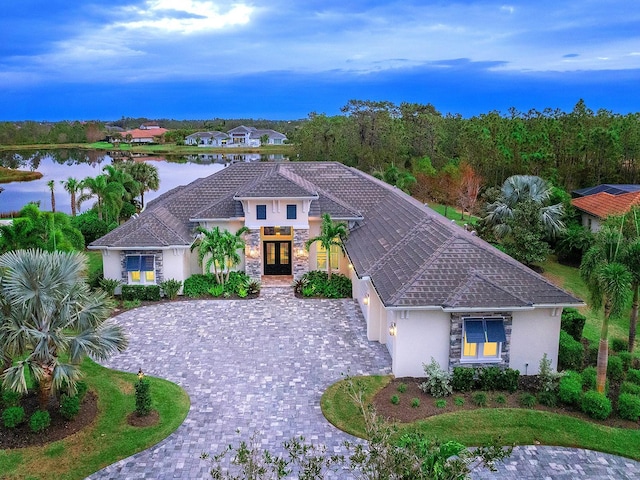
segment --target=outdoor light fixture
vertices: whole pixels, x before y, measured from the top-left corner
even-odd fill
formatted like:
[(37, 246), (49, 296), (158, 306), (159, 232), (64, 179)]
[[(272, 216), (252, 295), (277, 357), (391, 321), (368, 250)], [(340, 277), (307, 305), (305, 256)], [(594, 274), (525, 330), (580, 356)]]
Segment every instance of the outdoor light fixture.
[(302, 257), (303, 256), (305, 255), (305, 249), (303, 248), (299, 248), (298, 251), (298, 256)]
[(142, 380), (144, 378), (144, 374), (141, 368), (140, 368), (138, 373), (137, 375), (139, 380)]
[(349, 263), (348, 266), (348, 267), (351, 271), (353, 268), (353, 264)]
[(392, 322), (389, 328), (389, 332), (390, 336), (396, 336), (397, 334), (397, 324), (394, 322)]
[(255, 247), (250, 247), (249, 246), (247, 255), (251, 258), (257, 258), (258, 256), (258, 249)]
[(367, 294), (366, 295), (363, 299), (363, 304), (365, 305), (369, 305), (370, 301), (370, 296), (371, 295)]

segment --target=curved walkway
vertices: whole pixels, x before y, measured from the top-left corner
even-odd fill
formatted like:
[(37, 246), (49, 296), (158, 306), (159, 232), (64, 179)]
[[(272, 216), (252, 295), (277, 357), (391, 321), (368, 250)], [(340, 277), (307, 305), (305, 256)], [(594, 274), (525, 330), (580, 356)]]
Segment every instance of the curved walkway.
[[(325, 388), (341, 378), (342, 374), (388, 374), (391, 361), (385, 346), (367, 340), (362, 315), (352, 300), (298, 300), (286, 289), (264, 288), (259, 299), (248, 301), (186, 301), (140, 308), (119, 315), (116, 320), (126, 328), (131, 343), (127, 351), (104, 363), (108, 367), (133, 372), (141, 368), (148, 374), (165, 378), (182, 386), (190, 395), (191, 407), (185, 422), (169, 437), (155, 446), (97, 472), (89, 479), (199, 479), (208, 477), (209, 464), (199, 458), (203, 452), (219, 453), (228, 445), (255, 434), (264, 446), (274, 451), (286, 440), (301, 435), (313, 444), (324, 444), (332, 451), (340, 451), (344, 440), (353, 438), (331, 426), (322, 415), (319, 402)], [(581, 450), (539, 447), (518, 447), (506, 464), (500, 465), (498, 473), (478, 472), (476, 478), (526, 479), (551, 478), (640, 478), (640, 463), (614, 456)]]

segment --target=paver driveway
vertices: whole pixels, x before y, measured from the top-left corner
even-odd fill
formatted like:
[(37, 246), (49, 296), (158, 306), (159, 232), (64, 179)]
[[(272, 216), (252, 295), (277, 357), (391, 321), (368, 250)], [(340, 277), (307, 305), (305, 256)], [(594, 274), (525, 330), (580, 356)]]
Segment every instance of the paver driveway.
[(302, 300), (294, 298), (290, 289), (264, 288), (258, 300), (178, 302), (136, 309), (119, 315), (116, 320), (126, 328), (130, 342), (129, 349), (105, 363), (107, 367), (134, 372), (141, 368), (148, 374), (165, 378), (182, 386), (191, 397), (191, 409), (183, 425), (159, 445), (115, 464), (93, 475), (95, 479), (126, 479), (207, 478), (208, 463), (199, 459), (201, 452), (217, 453), (230, 443), (236, 444), (239, 438), (236, 429), (240, 429), (245, 439), (255, 432), (269, 448), (277, 447), (285, 440), (301, 435), (311, 442), (337, 448), (348, 436), (327, 423), (322, 415), (319, 402), (323, 391), (345, 373), (390, 373), (391, 359), (384, 345), (367, 341), (362, 316), (353, 300)]
[[(361, 374), (389, 373), (391, 360), (385, 346), (367, 341), (362, 315), (352, 300), (299, 300), (292, 296), (291, 289), (266, 288), (256, 301), (196, 301), (157, 305), (129, 311), (118, 316), (117, 321), (126, 328), (131, 343), (127, 351), (105, 363), (107, 367), (134, 372), (141, 368), (148, 374), (168, 379), (184, 387), (191, 399), (191, 409), (184, 423), (172, 435), (156, 446), (108, 467), (88, 478), (95, 479), (202, 479), (208, 477), (208, 463), (199, 459), (201, 452), (215, 453), (240, 440), (236, 430), (240, 429), (244, 439), (255, 433), (272, 452), (285, 440), (303, 434), (310, 442), (337, 448), (350, 437), (329, 425), (320, 412), (319, 400), (326, 387), (341, 378), (342, 373)], [(498, 467), (498, 473), (476, 472), (473, 478), (509, 480), (555, 479), (640, 479), (640, 463), (610, 455), (577, 449), (537, 446), (516, 447), (512, 457)]]

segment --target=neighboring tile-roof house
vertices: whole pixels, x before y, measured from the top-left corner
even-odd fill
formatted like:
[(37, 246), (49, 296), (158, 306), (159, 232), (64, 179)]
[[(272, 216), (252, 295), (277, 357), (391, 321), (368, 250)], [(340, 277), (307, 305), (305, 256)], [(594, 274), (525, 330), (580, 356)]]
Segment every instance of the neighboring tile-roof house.
[(191, 245), (197, 220), (244, 218), (240, 197), (303, 197), (311, 199), (310, 213), (316, 217), (327, 212), (334, 219), (348, 220), (352, 228), (344, 247), (359, 277), (369, 277), (383, 304), (388, 307), (439, 306), (445, 309), (464, 308), (513, 308), (552, 305), (581, 305), (581, 301), (568, 294), (528, 268), (431, 210), (394, 187), (352, 168), (333, 162), (303, 162), (277, 163), (262, 162), (232, 164), (217, 173), (166, 193), (151, 202), (138, 216), (91, 244), (93, 248), (135, 249), (141, 247)]
[(576, 190), (571, 193), (575, 197), (582, 197), (603, 192), (613, 195), (617, 195), (634, 192), (640, 192), (640, 185), (634, 184), (603, 184)]
[(572, 199), (572, 205), (578, 209), (593, 216), (603, 219), (611, 215), (619, 215), (628, 212), (632, 206), (640, 205), (640, 191), (636, 192), (625, 193), (614, 195), (609, 193), (603, 192)]

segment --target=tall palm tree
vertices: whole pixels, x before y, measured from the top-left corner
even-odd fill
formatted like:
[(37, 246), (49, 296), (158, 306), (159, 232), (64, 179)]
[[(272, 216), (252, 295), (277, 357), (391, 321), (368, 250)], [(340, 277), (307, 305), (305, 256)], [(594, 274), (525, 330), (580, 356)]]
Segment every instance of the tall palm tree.
[(620, 314), (624, 307), (628, 298), (632, 276), (627, 267), (620, 260), (625, 255), (621, 231), (604, 226), (596, 235), (595, 244), (584, 254), (580, 269), (580, 274), (589, 289), (591, 306), (596, 310), (603, 308), (604, 316), (600, 336), (597, 363), (597, 370), (596, 385), (598, 392), (603, 393), (605, 388), (608, 359), (608, 329), (610, 317)]
[(206, 273), (211, 273), (212, 266), (216, 280), (221, 284), (224, 283), (224, 277), (221, 270), (219, 272), (219, 266), (223, 266), (225, 258), (224, 239), (223, 231), (217, 226), (209, 230), (199, 225), (195, 230), (198, 234), (198, 239), (191, 245), (191, 251), (197, 248), (199, 264), (202, 265), (206, 257), (207, 261), (204, 265)]
[(108, 183), (106, 175), (98, 175), (98, 176), (85, 178), (81, 183), (81, 188), (89, 190), (79, 197), (78, 201), (78, 205), (91, 198), (96, 197), (97, 200), (96, 205), (99, 219), (103, 221), (103, 212), (106, 210), (107, 215), (111, 210), (113, 213), (113, 220), (117, 219), (124, 200), (124, 196), (126, 192), (124, 188), (120, 183), (114, 182)]
[(124, 188), (126, 193), (125, 196), (125, 200), (129, 202), (133, 200), (139, 193), (140, 189), (139, 183), (127, 172), (119, 168), (117, 168), (112, 165), (108, 165), (102, 168), (105, 173), (107, 182), (108, 183), (120, 183)]
[(539, 218), (546, 232), (550, 237), (554, 238), (565, 229), (561, 219), (563, 214), (563, 204), (548, 205), (552, 192), (552, 187), (540, 177), (527, 175), (515, 175), (507, 178), (501, 188), (501, 194), (496, 201), (487, 206), (486, 222), (493, 227), (494, 232), (498, 238), (508, 235), (511, 229), (508, 220), (514, 217), (514, 211), (521, 202), (531, 201), (539, 207)]
[(633, 353), (635, 345), (640, 298), (640, 237), (634, 240), (627, 248), (625, 254), (623, 262), (630, 271), (632, 278), (631, 284), (632, 300), (632, 306), (630, 316), (629, 338), (628, 352)]
[(64, 189), (70, 194), (71, 198), (71, 212), (72, 216), (76, 216), (77, 210), (77, 194), (81, 189), (81, 182), (73, 177), (69, 177), (66, 181), (60, 181)]
[(321, 231), (319, 235), (308, 240), (305, 244), (307, 251), (313, 243), (319, 242), (326, 251), (327, 255), (327, 270), (328, 278), (331, 278), (332, 271), (331, 266), (331, 246), (338, 246), (343, 250), (343, 241), (348, 235), (348, 226), (344, 223), (340, 223), (334, 224), (329, 214), (325, 212), (322, 216)]
[(39, 250), (17, 250), (0, 255), (0, 299), (4, 307), (0, 312), (0, 348), (14, 359), (21, 359), (3, 373), (3, 387), (24, 394), (27, 390), (27, 371), (37, 381), (40, 408), (45, 409), (52, 395), (63, 388), (75, 389), (75, 385), (81, 376), (80, 364), (87, 355), (100, 361), (126, 348), (127, 342), (122, 328), (107, 321), (110, 315), (112, 306), (107, 294), (101, 291), (92, 292), (85, 280), (87, 265), (86, 255), (80, 253), (46, 252)]
[(156, 166), (143, 162), (126, 161), (118, 165), (118, 167), (128, 173), (138, 182), (140, 186), (141, 208), (144, 208), (144, 193), (151, 190), (155, 191), (159, 190), (160, 182), (158, 170)]
[(52, 213), (56, 213), (55, 193), (54, 195), (55, 180), (51, 180), (47, 182), (47, 186), (49, 187), (51, 195), (51, 201)]
[(225, 283), (229, 278), (231, 268), (236, 266), (240, 262), (241, 258), (238, 252), (245, 247), (245, 242), (241, 235), (250, 230), (244, 226), (234, 233), (232, 233), (227, 230), (223, 231), (223, 244), (224, 262), (222, 266), (223, 270), (226, 270)]

